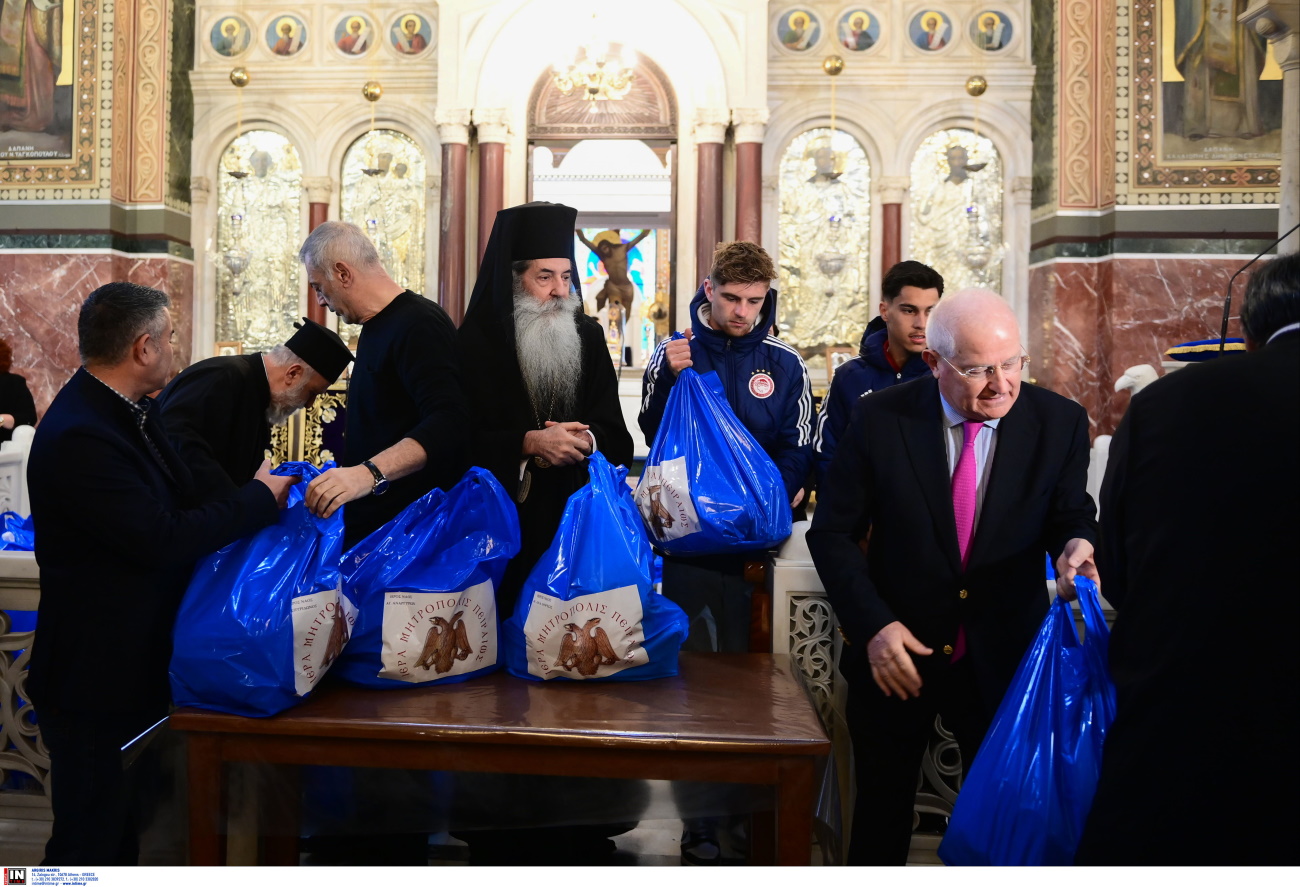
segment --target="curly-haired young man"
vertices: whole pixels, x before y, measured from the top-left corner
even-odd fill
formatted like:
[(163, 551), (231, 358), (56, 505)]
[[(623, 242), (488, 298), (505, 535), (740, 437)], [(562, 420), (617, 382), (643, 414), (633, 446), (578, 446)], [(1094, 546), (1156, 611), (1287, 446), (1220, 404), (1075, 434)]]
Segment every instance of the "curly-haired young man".
[[(651, 443), (659, 427), (670, 392), (680, 370), (692, 366), (700, 373), (716, 372), (732, 410), (776, 464), (781, 473), (792, 508), (802, 500), (812, 457), (813, 401), (807, 369), (798, 351), (772, 334), (776, 316), (777, 293), (770, 285), (777, 272), (770, 256), (756, 243), (737, 241), (718, 245), (710, 272), (690, 306), (691, 325), (683, 332), (687, 338), (660, 342), (647, 366), (643, 380), (643, 401), (638, 423)], [(684, 609), (691, 623), (684, 649), (713, 652), (748, 652), (751, 588), (744, 580), (744, 563), (757, 555), (753, 553), (664, 558), (663, 593)], [(718, 862), (717, 824), (688, 820), (682, 846), (684, 859), (699, 863)]]

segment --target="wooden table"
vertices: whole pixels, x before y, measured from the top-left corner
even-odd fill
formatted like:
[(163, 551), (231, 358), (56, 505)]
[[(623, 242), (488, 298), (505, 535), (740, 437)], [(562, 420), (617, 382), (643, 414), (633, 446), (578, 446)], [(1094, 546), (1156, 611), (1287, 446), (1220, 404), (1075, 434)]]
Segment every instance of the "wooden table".
[[(815, 763), (831, 746), (788, 655), (681, 653), (679, 676), (638, 683), (527, 682), (502, 672), (458, 684), (383, 691), (342, 686), (324, 687), (300, 706), (272, 718), (254, 719), (188, 708), (173, 713), (170, 726), (188, 734), (190, 856), (192, 864), (221, 864), (223, 845), (218, 827), (225, 822), (224, 762), (235, 761), (436, 770), (767, 784), (775, 787), (776, 829), (769, 841), (755, 841), (758, 862), (774, 860), (762, 851), (774, 847), (777, 865), (809, 864)], [(296, 839), (279, 861), (296, 862)]]

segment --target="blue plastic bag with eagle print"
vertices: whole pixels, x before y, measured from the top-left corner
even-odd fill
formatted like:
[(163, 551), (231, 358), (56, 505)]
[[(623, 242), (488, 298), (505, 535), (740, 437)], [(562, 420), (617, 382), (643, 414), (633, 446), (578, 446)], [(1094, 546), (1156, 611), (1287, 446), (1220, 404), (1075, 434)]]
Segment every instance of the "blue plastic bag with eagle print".
[(277, 523), (228, 545), (199, 562), (181, 604), (174, 630), (170, 678), (175, 704), (255, 717), (274, 715), (302, 701), (337, 660), (348, 639), (355, 608), (341, 590), (340, 563), (344, 528), (341, 511), (326, 519), (311, 515), (303, 500), (308, 482), (324, 472), (308, 462), (285, 462), (272, 473), (303, 478), (289, 490), (287, 504)]
[(678, 653), (687, 633), (688, 619), (676, 604), (654, 591), (652, 580), (652, 554), (626, 481), (626, 467), (612, 467), (598, 451), (588, 458), (589, 483), (569, 497), (555, 538), (526, 579), (511, 617), (502, 626), (506, 668), (514, 675), (533, 680), (642, 680), (678, 674)]
[(716, 373), (700, 374), (690, 367), (682, 370), (671, 390), (659, 429), (650, 448), (634, 498), (650, 540), (657, 549), (671, 555), (690, 556), (763, 550), (776, 546), (791, 534), (792, 516), (783, 479), (775, 463), (736, 416), (726, 398)]
[(377, 689), (463, 681), (499, 668), (499, 620), (494, 597), (508, 562), (521, 548), (516, 506), (489, 471), (474, 467), (448, 491), (432, 489), (346, 553), (343, 565), (344, 589), (357, 603), (358, 613), (351, 641), (336, 668), (338, 675), (353, 683)]

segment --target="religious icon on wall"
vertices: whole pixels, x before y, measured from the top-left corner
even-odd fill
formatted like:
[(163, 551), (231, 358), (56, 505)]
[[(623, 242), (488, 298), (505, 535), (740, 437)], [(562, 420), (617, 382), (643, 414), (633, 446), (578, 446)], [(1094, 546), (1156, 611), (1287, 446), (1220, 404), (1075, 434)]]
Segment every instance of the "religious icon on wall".
[(281, 134), (264, 130), (250, 130), (231, 143), (222, 154), (217, 200), (216, 338), (225, 343), (241, 343), (247, 351), (264, 350), (284, 341), (293, 331), (293, 324), (300, 316), (302, 265), (296, 260), (304, 198), (301, 160), (293, 144)]
[(909, 38), (915, 46), (926, 51), (937, 51), (947, 46), (951, 38), (952, 25), (949, 16), (945, 13), (933, 10), (926, 10), (916, 14), (909, 24)]
[(1160, 158), (1163, 163), (1201, 166), (1208, 163), (1281, 160), (1282, 75), (1269, 44), (1253, 29), (1236, 21), (1247, 5), (1246, 0), (1164, 0), (1159, 21), (1160, 61)]
[(790, 50), (802, 52), (811, 48), (819, 40), (821, 24), (816, 15), (806, 8), (795, 8), (779, 16), (776, 25), (776, 35), (782, 46)]
[(304, 22), (295, 15), (284, 15), (275, 18), (268, 27), (265, 35), (267, 44), (274, 54), (285, 57), (292, 56), (298, 53), (305, 45), (306, 37), (306, 27)]
[(335, 29), (334, 40), (338, 49), (345, 54), (356, 56), (365, 54), (372, 46), (373, 27), (367, 17), (362, 15), (351, 15), (339, 21)]
[[(385, 269), (397, 283), (415, 292), (425, 292), (425, 243), (427, 186), (425, 156), (419, 145), (404, 132), (379, 128), (361, 136), (348, 149), (343, 159), (340, 218), (362, 227), (374, 244)], [(360, 334), (360, 327), (340, 323), (340, 335), (346, 339)]]
[(0, 0), (0, 161), (22, 161), (72, 158), (73, 78), (75, 67), (74, 36), (75, 11), (71, 0)]
[(1005, 48), (1011, 41), (1013, 34), (1012, 24), (1006, 15), (998, 11), (986, 10), (977, 14), (971, 22), (969, 34), (972, 40), (978, 48), (987, 51), (995, 51)]
[(922, 142), (911, 163), (911, 230), (909, 248), (910, 257), (931, 266), (944, 277), (946, 290), (953, 291), (969, 286), (1001, 290), (1004, 247), (1002, 233), (1003, 182), (1000, 158), (992, 141), (972, 131), (955, 128), (934, 132)]
[(874, 16), (866, 9), (856, 8), (843, 13), (837, 25), (840, 44), (850, 51), (861, 52), (871, 49), (878, 42), (880, 34), (880, 22), (878, 17)]
[(433, 37), (431, 24), (423, 15), (411, 13), (401, 16), (394, 22), (390, 30), (391, 45), (399, 52), (407, 55), (415, 55), (424, 52), (432, 42)]
[(210, 44), (217, 53), (226, 57), (231, 57), (241, 54), (249, 47), (251, 40), (251, 30), (245, 21), (237, 16), (224, 16), (217, 19), (210, 32)]
[(779, 168), (778, 262), (780, 294), (778, 322), (784, 339), (821, 365), (824, 346), (857, 342), (868, 319), (869, 251), (860, 246), (869, 242), (871, 181), (868, 159), (861, 144), (847, 132), (821, 127), (798, 134), (783, 153)]

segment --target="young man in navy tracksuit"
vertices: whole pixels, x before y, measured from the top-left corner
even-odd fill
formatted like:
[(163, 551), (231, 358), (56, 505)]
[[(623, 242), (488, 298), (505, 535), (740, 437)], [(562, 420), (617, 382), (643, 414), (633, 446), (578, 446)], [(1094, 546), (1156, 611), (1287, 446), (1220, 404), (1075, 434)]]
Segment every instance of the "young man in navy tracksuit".
[[(643, 379), (643, 400), (638, 424), (652, 444), (679, 371), (689, 366), (701, 373), (716, 371), (733, 412), (778, 466), (792, 507), (802, 500), (812, 458), (813, 402), (807, 369), (798, 351), (770, 333), (775, 322), (777, 293), (769, 286), (776, 273), (771, 257), (755, 243), (737, 241), (718, 245), (709, 275), (692, 301), (686, 339), (661, 341), (648, 364)], [(748, 652), (751, 589), (743, 577), (745, 562), (765, 554), (751, 553), (664, 559), (663, 592), (686, 612), (691, 626), (683, 649), (710, 652)], [(719, 861), (716, 822), (688, 821), (682, 847), (686, 859), (705, 864)]]
[(926, 345), (925, 328), (930, 312), (942, 296), (944, 285), (943, 277), (927, 265), (911, 260), (896, 263), (886, 274), (882, 283), (882, 300), (879, 306), (880, 316), (869, 323), (862, 337), (859, 355), (837, 369), (820, 411), (814, 445), (814, 457), (819, 487), (832, 460), (838, 440), (848, 424), (853, 407), (860, 398), (877, 390), (927, 375), (931, 371), (920, 356)]

